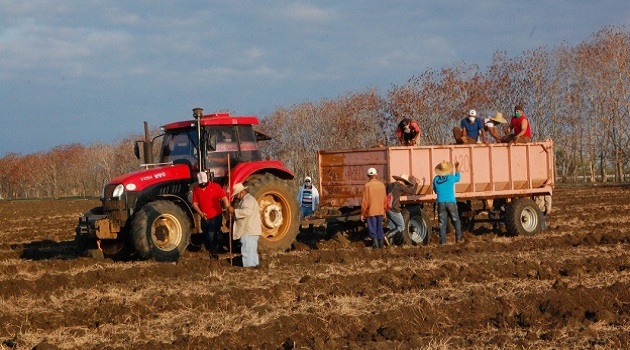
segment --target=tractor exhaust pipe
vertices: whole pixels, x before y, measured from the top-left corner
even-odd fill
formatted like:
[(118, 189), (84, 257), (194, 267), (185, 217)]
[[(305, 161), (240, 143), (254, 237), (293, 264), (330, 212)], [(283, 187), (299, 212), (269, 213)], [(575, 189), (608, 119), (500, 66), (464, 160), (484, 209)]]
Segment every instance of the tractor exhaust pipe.
[(203, 142), (201, 136), (201, 119), (203, 116), (203, 109), (198, 107), (193, 109), (193, 116), (197, 122), (196, 121), (197, 127), (197, 134), (198, 138), (197, 147), (197, 151), (199, 171), (206, 171), (205, 165), (204, 158), (205, 143), (202, 147)]
[(154, 162), (152, 149), (153, 151), (153, 143), (150, 136), (148, 122), (144, 120), (144, 131), (145, 137), (143, 145), (143, 149), (144, 163), (147, 164), (153, 164)]

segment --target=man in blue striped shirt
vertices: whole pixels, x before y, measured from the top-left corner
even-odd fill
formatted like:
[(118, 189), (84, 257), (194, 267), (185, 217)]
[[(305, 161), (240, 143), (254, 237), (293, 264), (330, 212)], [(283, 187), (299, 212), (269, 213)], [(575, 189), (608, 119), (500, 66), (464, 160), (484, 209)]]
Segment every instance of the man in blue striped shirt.
[(317, 188), (312, 184), (312, 180), (310, 176), (306, 176), (304, 180), (304, 184), (300, 186), (297, 199), (300, 206), (301, 219), (313, 215), (317, 208), (319, 204), (319, 194)]

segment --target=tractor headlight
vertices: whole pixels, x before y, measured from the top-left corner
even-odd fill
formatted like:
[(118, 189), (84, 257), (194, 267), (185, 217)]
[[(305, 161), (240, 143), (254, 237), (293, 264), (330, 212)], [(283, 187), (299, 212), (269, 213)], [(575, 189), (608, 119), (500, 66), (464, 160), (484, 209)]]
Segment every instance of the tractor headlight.
[(122, 184), (118, 184), (114, 189), (112, 193), (112, 197), (115, 198), (120, 198), (124, 192), (124, 187)]

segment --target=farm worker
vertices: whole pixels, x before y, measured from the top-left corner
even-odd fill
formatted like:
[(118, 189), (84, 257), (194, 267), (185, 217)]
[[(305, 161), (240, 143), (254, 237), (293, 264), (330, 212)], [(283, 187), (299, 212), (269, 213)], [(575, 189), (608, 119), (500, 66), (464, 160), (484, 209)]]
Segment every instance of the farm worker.
[(503, 116), (502, 112), (498, 112), (493, 116), (491, 116), (485, 120), (485, 130), (488, 134), (494, 138), (495, 142), (501, 142), (501, 137), (496, 127), (502, 124), (507, 124), (507, 122)]
[(443, 161), (435, 167), (435, 171), (436, 175), (433, 180), (433, 188), (437, 195), (440, 240), (440, 244), (446, 244), (446, 239), (447, 221), (449, 215), (456, 230), (456, 242), (459, 243), (462, 237), (461, 224), (458, 212), (458, 208), (455, 196), (455, 183), (460, 182), (459, 162), (455, 162), (455, 175), (452, 174), (453, 168), (453, 164), (447, 161)]
[(222, 224), (222, 213), (223, 209), (220, 203), (223, 203), (223, 207), (228, 208), (230, 205), (225, 192), (221, 186), (215, 182), (209, 181), (207, 173), (202, 171), (197, 174), (198, 184), (193, 190), (193, 208), (201, 217), (201, 227), (203, 234), (205, 247), (213, 256), (217, 255), (219, 251), (219, 235)]
[[(476, 110), (472, 109), (469, 112), (467, 117), (461, 120), (460, 127), (453, 127), (453, 133), (457, 144), (473, 144), (482, 141), (487, 144), (486, 136), (484, 130), (483, 119), (477, 118), (477, 114)], [(478, 139), (481, 134), (481, 140)]]
[(317, 188), (312, 184), (312, 180), (310, 176), (306, 176), (304, 179), (304, 183), (300, 187), (298, 193), (297, 199), (300, 206), (300, 213), (302, 219), (306, 217), (314, 214), (318, 207), (319, 203), (319, 194)]
[(404, 146), (410, 146), (417, 145), (421, 132), (419, 125), (414, 121), (408, 118), (404, 118), (398, 125), (396, 132), (396, 136), (400, 144)]
[(259, 237), (262, 235), (262, 224), (260, 216), (260, 209), (257, 200), (250, 194), (242, 183), (236, 183), (233, 187), (233, 196), (238, 200), (238, 204), (234, 207), (230, 207), (229, 211), (234, 214), (235, 219), (234, 226), (233, 239), (240, 239), (242, 260), (243, 267), (255, 267), (259, 265), (259, 258), (257, 249)]
[[(470, 109), (466, 117), (460, 121), (460, 126), (453, 129), (453, 131), (457, 144), (471, 144), (476, 143), (480, 141), (487, 142), (484, 129), (483, 120), (477, 117), (477, 113), (475, 109)], [(481, 134), (481, 140), (478, 138)]]
[(386, 189), (385, 184), (377, 179), (377, 170), (374, 168), (369, 168), (367, 174), (369, 181), (365, 184), (363, 194), (361, 208), (361, 215), (360, 217), (362, 221), (367, 221), (369, 234), (373, 241), (373, 249), (379, 249), (384, 246), (384, 233), (382, 223), (386, 208)]
[(552, 201), (551, 195), (544, 195), (542, 196), (535, 196), (535, 199), (534, 197), (536, 203), (539, 207), (543, 214), (543, 219), (542, 224), (541, 226), (543, 230), (547, 229), (546, 220), (547, 220), (547, 216), (551, 213), (551, 209)]
[(391, 203), (389, 203), (390, 207), (386, 212), (390, 230), (386, 237), (387, 241), (393, 238), (399, 233), (404, 232), (404, 219), (401, 212), (400, 201), (401, 194), (411, 195), (409, 194), (415, 194), (418, 186), (415, 177), (403, 173), (398, 176), (393, 176), (394, 181), (387, 186), (387, 191), (388, 197), (391, 193)]
[(508, 135), (502, 140), (510, 144), (512, 143), (525, 143), (530, 142), (532, 134), (531, 127), (528, 117), (524, 113), (523, 107), (520, 105), (516, 105), (514, 109), (514, 114), (510, 122), (508, 130), (507, 129)]

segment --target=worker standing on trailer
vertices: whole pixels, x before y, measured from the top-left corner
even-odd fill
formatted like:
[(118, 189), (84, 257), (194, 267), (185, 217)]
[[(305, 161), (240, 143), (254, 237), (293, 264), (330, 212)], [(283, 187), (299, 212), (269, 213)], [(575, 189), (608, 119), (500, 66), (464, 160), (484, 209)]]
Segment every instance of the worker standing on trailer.
[(456, 242), (459, 243), (462, 237), (461, 224), (458, 213), (458, 209), (455, 194), (455, 184), (460, 181), (461, 176), (459, 170), (459, 162), (455, 162), (455, 174), (452, 174), (453, 168), (453, 164), (447, 161), (443, 161), (435, 167), (435, 171), (436, 175), (433, 180), (433, 188), (437, 195), (440, 240), (440, 244), (446, 244), (446, 232), (448, 219), (449, 215), (456, 230)]

